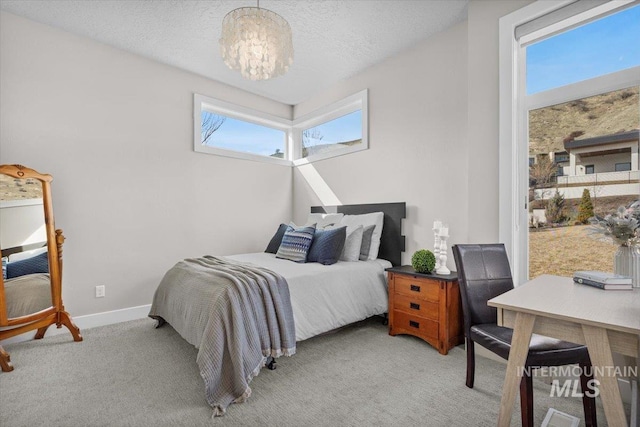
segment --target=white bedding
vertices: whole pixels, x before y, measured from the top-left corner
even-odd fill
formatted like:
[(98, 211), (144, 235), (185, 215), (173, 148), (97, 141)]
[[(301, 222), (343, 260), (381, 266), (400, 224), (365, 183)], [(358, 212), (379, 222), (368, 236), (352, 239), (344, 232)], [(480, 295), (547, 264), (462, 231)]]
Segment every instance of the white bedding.
[(225, 257), (235, 260), (255, 264), (269, 269), (282, 275), (288, 281), (296, 333), (296, 341), (300, 341), (360, 320), (387, 312), (388, 306), (388, 298), (385, 269), (392, 266), (390, 262), (381, 259), (365, 261), (351, 262), (340, 261), (332, 265), (324, 265), (317, 263), (296, 263), (288, 260), (278, 259), (272, 253), (251, 253)]

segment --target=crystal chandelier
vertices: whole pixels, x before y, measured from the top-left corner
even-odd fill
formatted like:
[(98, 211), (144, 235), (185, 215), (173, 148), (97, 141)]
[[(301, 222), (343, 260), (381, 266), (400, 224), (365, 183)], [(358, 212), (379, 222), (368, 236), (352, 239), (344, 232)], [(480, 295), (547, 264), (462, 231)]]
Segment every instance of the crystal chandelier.
[(293, 49), (291, 28), (288, 22), (279, 15), (269, 10), (259, 8), (259, 0), (256, 7), (244, 7), (233, 10), (224, 17), (222, 25), (222, 32), (220, 40), (221, 55), (225, 63), (229, 68), (239, 71), (243, 77), (252, 80), (265, 80), (285, 74), (293, 61)]

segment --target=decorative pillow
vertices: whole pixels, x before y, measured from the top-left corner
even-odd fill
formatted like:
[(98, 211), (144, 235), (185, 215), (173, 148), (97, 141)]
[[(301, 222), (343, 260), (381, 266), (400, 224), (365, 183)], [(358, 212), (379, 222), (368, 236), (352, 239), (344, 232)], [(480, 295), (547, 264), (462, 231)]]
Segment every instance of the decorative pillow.
[(325, 265), (335, 264), (339, 259), (343, 250), (346, 238), (346, 226), (344, 226), (339, 228), (322, 230), (316, 229), (312, 243), (307, 258), (307, 262), (318, 262)]
[(270, 241), (265, 251), (267, 253), (271, 253), (276, 254), (281, 244), (284, 235), (286, 231), (288, 226), (285, 224), (280, 224), (278, 229)]
[(356, 227), (346, 227), (346, 238), (344, 246), (340, 260), (350, 262), (359, 261), (359, 257), (362, 240), (363, 228), (361, 225)]
[(363, 261), (369, 260), (368, 259), (371, 245), (372, 237), (375, 227), (374, 225), (370, 225), (363, 228), (363, 235), (359, 259)]
[(9, 262), (6, 267), (7, 279), (13, 278), (29, 274), (40, 273), (49, 273), (48, 256), (48, 252), (44, 252), (40, 254), (30, 258), (18, 261)]
[(337, 226), (345, 215), (341, 213), (333, 213), (329, 214), (325, 213), (310, 213), (308, 217), (307, 221), (305, 225), (316, 224), (316, 229), (323, 229), (327, 227), (333, 226)]
[(349, 227), (360, 225), (364, 227), (371, 225), (375, 226), (372, 236), (370, 249), (367, 259), (372, 260), (377, 258), (380, 245), (380, 241), (382, 232), (384, 217), (384, 212), (377, 212), (373, 213), (358, 215), (345, 215), (339, 224)]
[(299, 228), (295, 228), (291, 225), (287, 226), (286, 232), (285, 232), (280, 245), (276, 254), (276, 258), (280, 258), (302, 263), (306, 262), (308, 252), (312, 243), (314, 235), (316, 229), (315, 224), (311, 226), (304, 226)]

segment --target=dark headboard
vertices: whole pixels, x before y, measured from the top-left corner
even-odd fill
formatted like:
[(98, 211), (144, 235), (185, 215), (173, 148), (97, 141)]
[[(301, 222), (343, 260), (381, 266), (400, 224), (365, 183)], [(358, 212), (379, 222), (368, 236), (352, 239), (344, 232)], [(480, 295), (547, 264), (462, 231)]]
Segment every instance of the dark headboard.
[(353, 215), (380, 212), (384, 212), (384, 220), (379, 253), (378, 258), (384, 259), (389, 261), (395, 266), (401, 265), (401, 255), (405, 248), (405, 238), (402, 234), (401, 223), (402, 219), (406, 217), (406, 202), (399, 202), (397, 203), (365, 204), (353, 205), (327, 206), (311, 206), (311, 213), (342, 213), (348, 215)]

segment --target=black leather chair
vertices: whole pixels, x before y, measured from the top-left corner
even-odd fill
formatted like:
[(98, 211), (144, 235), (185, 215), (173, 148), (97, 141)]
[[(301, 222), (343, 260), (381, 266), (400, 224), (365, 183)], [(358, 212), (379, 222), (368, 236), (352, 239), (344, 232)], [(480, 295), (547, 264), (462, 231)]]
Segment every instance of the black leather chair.
[[(472, 389), (474, 384), (475, 362), (474, 343), (477, 343), (503, 358), (508, 359), (513, 332), (511, 328), (497, 326), (497, 309), (486, 304), (488, 300), (514, 288), (508, 257), (503, 244), (466, 244), (454, 245), (452, 249), (456, 265), (461, 294), (467, 352), (467, 369), (466, 386)], [(580, 379), (583, 392), (583, 402), (586, 426), (597, 426), (596, 418), (595, 399), (587, 396), (587, 382), (593, 377), (584, 375), (591, 372), (591, 363), (586, 346), (572, 343), (534, 334), (531, 339), (529, 352), (526, 362), (526, 367), (533, 368), (579, 364), (583, 374)], [(533, 426), (533, 396), (532, 379), (526, 369), (520, 385), (520, 395), (523, 426)]]

